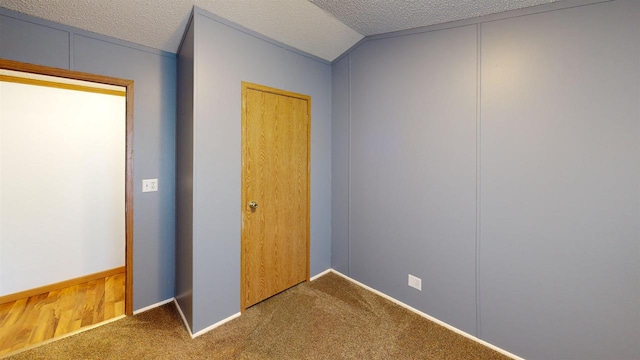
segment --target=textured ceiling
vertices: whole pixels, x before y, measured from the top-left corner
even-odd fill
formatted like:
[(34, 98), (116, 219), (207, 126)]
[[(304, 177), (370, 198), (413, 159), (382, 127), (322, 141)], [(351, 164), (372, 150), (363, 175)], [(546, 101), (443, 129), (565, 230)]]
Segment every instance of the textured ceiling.
[(325, 10), (347, 25), (365, 36), (397, 31), (486, 15), (558, 1), (559, 0), (308, 0)]
[(0, 6), (22, 13), (163, 50), (175, 53), (185, 30), (191, 10), (194, 5), (278, 41), (326, 60), (332, 61), (364, 36), (359, 34), (310, 2), (302, 0), (110, 0), (0, 0)]
[(371, 35), (469, 18), (551, 2), (558, 0), (85, 0), (0, 0), (0, 6), (19, 12), (170, 52), (176, 52), (185, 29), (191, 10), (194, 5), (278, 41), (331, 62), (366, 35)]

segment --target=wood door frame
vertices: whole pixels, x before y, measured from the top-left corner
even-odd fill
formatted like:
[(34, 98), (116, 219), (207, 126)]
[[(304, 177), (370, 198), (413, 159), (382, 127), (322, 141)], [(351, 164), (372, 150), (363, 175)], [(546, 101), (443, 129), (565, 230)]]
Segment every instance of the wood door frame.
[(125, 314), (129, 316), (133, 314), (133, 107), (134, 81), (123, 79), (50, 67), (19, 62), (0, 58), (0, 69), (10, 70), (23, 72), (91, 82), (126, 87), (126, 142), (125, 179), (125, 264), (126, 269), (125, 290)]
[[(247, 128), (246, 107), (246, 98), (248, 90), (255, 90), (294, 98), (303, 100), (307, 102), (307, 120), (308, 122), (307, 131), (307, 194), (308, 204), (306, 214), (306, 255), (307, 259), (306, 268), (306, 282), (310, 281), (310, 218), (311, 196), (311, 174), (310, 170), (311, 164), (311, 97), (307, 95), (283, 90), (253, 83), (241, 81), (241, 119), (242, 123), (241, 128), (241, 150), (242, 154), (241, 173), (241, 216), (244, 216), (244, 207), (248, 205), (248, 200), (246, 192), (245, 175), (246, 154), (247, 152), (245, 140)], [(246, 310), (244, 292), (244, 242), (243, 229), (244, 221), (241, 217), (241, 257), (240, 262), (241, 266), (240, 277), (240, 300), (241, 314)]]

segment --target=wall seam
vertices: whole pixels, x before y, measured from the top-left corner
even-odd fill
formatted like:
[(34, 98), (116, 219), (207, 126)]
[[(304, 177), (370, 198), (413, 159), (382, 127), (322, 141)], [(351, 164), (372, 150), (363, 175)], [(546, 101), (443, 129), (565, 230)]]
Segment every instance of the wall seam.
[[(639, 100), (637, 104), (638, 106), (638, 112), (637, 114), (639, 123), (640, 121), (640, 78), (639, 76), (637, 85), (638, 93), (638, 100)], [(640, 21), (636, 23), (636, 30), (638, 34), (639, 36), (640, 34)], [(638, 49), (637, 47), (639, 58), (640, 56), (640, 35), (638, 38)], [(640, 10), (638, 10), (637, 16), (639, 21), (640, 19)], [(638, 254), (638, 258), (640, 261), (640, 250)], [(638, 65), (638, 69), (640, 72), (640, 62)], [(640, 139), (640, 133), (636, 134), (638, 135)], [(636, 200), (640, 201), (640, 197)], [(640, 279), (638, 279), (639, 283), (640, 285)], [(640, 182), (638, 185), (640, 186)], [(639, 307), (640, 309), (640, 304)]]
[(69, 59), (68, 66), (69, 70), (75, 70), (74, 61), (74, 39), (75, 37), (73, 32), (72, 31), (68, 31), (69, 41)]
[(481, 234), (481, 124), (482, 126), (481, 104), (482, 56), (481, 46), (482, 42), (482, 23), (478, 23), (476, 27), (477, 37), (477, 62), (476, 107), (476, 228), (475, 251), (475, 275), (476, 297), (475, 301), (476, 309), (476, 336), (481, 339), (480, 292), (480, 256)]
[(176, 53), (153, 48), (145, 45), (135, 43), (131, 41), (120, 39), (75, 27), (58, 23), (41, 18), (21, 13), (4, 8), (0, 6), (0, 14), (14, 19), (23, 21), (37, 25), (47, 27), (59, 31), (64, 31), (92, 39), (106, 42), (117, 45), (169, 58), (175, 58)]
[(193, 58), (193, 68), (192, 73), (193, 79), (192, 88), (192, 124), (191, 122), (192, 138), (191, 148), (192, 154), (192, 163), (191, 204), (192, 209), (191, 234), (191, 292), (191, 312), (190, 317), (192, 333), (197, 333), (199, 330), (196, 323), (198, 307), (196, 307), (197, 295), (197, 285), (195, 279), (196, 258), (197, 232), (198, 226), (197, 189), (198, 186), (197, 181), (197, 141), (198, 97), (198, 67), (199, 63), (198, 48), (198, 22), (196, 19), (197, 14), (194, 12), (192, 16)]
[(351, 64), (351, 53), (347, 54), (348, 58), (348, 130), (348, 155), (347, 164), (348, 170), (347, 177), (348, 186), (347, 221), (348, 225), (347, 242), (348, 242), (347, 257), (348, 264), (347, 268), (348, 272), (347, 275), (352, 277), (351, 268), (351, 253), (352, 255), (351, 248), (351, 132), (352, 115), (351, 110), (351, 93), (352, 89), (351, 78), (351, 73), (352, 69)]

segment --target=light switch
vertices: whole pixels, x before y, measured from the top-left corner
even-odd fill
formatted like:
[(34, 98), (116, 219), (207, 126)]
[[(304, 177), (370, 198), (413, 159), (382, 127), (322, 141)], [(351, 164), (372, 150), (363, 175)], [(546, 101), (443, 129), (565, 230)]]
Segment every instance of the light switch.
[(142, 192), (153, 192), (158, 191), (158, 179), (143, 179), (142, 182)]

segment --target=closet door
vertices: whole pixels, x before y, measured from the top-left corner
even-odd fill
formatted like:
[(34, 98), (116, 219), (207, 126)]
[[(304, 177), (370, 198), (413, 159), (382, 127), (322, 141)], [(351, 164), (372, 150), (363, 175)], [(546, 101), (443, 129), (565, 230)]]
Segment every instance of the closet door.
[(243, 83), (243, 120), (242, 213), (241, 306), (242, 310), (295, 285), (309, 279), (309, 170), (310, 128), (310, 97), (256, 85)]

